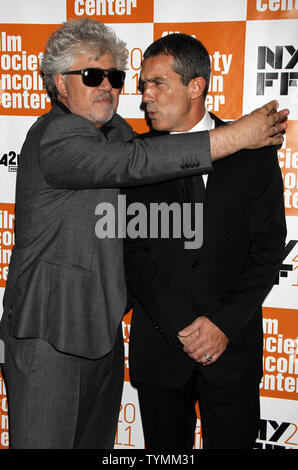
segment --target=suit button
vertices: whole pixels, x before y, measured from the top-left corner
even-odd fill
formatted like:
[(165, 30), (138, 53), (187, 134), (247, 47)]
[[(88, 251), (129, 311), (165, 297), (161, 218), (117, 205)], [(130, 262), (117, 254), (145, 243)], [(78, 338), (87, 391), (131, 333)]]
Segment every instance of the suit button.
[(199, 262), (195, 262), (193, 265), (194, 270), (195, 269), (198, 269), (200, 266)]

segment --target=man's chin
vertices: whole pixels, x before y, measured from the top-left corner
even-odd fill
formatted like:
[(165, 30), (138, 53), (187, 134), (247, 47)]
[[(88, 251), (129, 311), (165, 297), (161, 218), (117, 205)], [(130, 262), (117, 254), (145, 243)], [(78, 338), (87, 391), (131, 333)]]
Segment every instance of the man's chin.
[(155, 120), (151, 120), (151, 126), (154, 130), (164, 132), (162, 131), (167, 131), (167, 128), (157, 121)]
[(98, 127), (100, 127), (109, 122), (113, 117), (116, 111), (115, 110), (111, 110), (110, 112), (103, 114), (99, 116), (95, 116), (94, 119), (95, 125)]

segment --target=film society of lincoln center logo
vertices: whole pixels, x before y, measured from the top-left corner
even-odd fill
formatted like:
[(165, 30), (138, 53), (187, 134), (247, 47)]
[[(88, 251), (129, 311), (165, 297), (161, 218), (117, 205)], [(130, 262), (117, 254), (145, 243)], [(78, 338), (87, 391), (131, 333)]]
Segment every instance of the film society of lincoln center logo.
[(10, 203), (0, 203), (0, 287), (5, 287), (8, 275), (9, 264), (12, 251), (14, 244), (14, 204)]
[(86, 16), (98, 20), (104, 23), (136, 23), (153, 22), (153, 7), (154, 0), (67, 0), (67, 19), (85, 17)]
[(298, 125), (298, 121), (288, 121), (288, 126), (282, 147), (278, 151), (278, 156), (284, 183), (284, 199), (286, 215), (289, 216), (298, 216), (298, 151), (297, 145)]
[(214, 113), (219, 117), (225, 119), (238, 119), (242, 114), (244, 61), (245, 27), (245, 22), (231, 21), (232, 22), (184, 23), (154, 23), (154, 40), (166, 35), (173, 33), (183, 33), (194, 36), (203, 43), (209, 53), (211, 64), (211, 75), (206, 104), (207, 110)]
[(5, 386), (4, 383), (1, 373), (0, 374), (0, 449), (7, 449), (9, 444), (8, 419), (8, 406)]
[(264, 350), (263, 357), (264, 365), (263, 377), (261, 385), (261, 395), (267, 397), (288, 399), (291, 400), (297, 400), (298, 386), (298, 338), (294, 326), (297, 313), (295, 309), (286, 309), (263, 307)]
[(298, 18), (298, 0), (247, 0), (247, 20), (262, 20), (279, 19), (283, 19)]
[(298, 312), (294, 309), (273, 308), (263, 307), (263, 313), (264, 346), (263, 359), (263, 376), (260, 391), (262, 397), (276, 398), (290, 400), (292, 403), (288, 405), (292, 410), (286, 418), (279, 414), (278, 407), (275, 411), (273, 408), (268, 416), (266, 412), (260, 421), (260, 423), (257, 446), (259, 448), (279, 448), (298, 449), (298, 431), (296, 421), (297, 416), (293, 411), (296, 407), (298, 388), (298, 346), (297, 329), (295, 332), (295, 319)]
[(0, 113), (3, 115), (28, 115), (33, 116), (42, 114), (50, 110), (51, 105), (50, 100), (44, 88), (42, 79), (40, 75), (40, 63), (47, 39), (52, 31), (56, 29), (59, 25), (34, 25), (24, 24), (20, 25), (8, 24), (2, 24), (0, 28), (0, 61), (1, 65), (0, 86)]

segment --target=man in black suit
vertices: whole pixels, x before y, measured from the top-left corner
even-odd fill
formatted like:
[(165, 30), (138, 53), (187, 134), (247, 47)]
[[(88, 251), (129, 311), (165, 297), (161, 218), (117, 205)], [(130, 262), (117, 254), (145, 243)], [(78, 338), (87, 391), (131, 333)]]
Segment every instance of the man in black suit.
[[(124, 77), (127, 57), (125, 43), (119, 40), (111, 30), (99, 22), (86, 18), (65, 23), (49, 37), (42, 63), (45, 85), (54, 103), (49, 113), (39, 118), (29, 131), (21, 152), (16, 191), (16, 240), (11, 259), (7, 284), (3, 301), (4, 305), (0, 333), (5, 342), (5, 363), (3, 369), (8, 396), (10, 448), (112, 448), (114, 442), (123, 385), (123, 347), (121, 321), (127, 302), (121, 238), (97, 238), (97, 207), (102, 202), (114, 206), (117, 214), (119, 187), (154, 182), (198, 173), (211, 167), (210, 152), (213, 159), (225, 156), (233, 149), (281, 142), (285, 123), (278, 123), (288, 112), (273, 113), (277, 103), (272, 103), (244, 118), (224, 132), (211, 131), (190, 136), (166, 136), (159, 139), (131, 140), (135, 135), (130, 127), (116, 112)], [(187, 159), (183, 155), (183, 148), (187, 148)], [(158, 152), (162, 152), (164, 159), (159, 159)]]
[[(283, 198), (283, 185), (275, 147), (252, 151), (245, 150), (215, 163), (210, 174), (171, 181), (127, 190), (127, 203), (140, 203), (146, 207), (148, 216), (147, 227), (154, 222), (150, 215), (150, 208), (155, 204), (166, 203), (172, 216), (173, 228), (171, 238), (127, 238), (125, 242), (125, 260), (128, 285), (135, 299), (130, 338), (130, 375), (138, 390), (146, 449), (189, 449), (193, 447), (196, 422), (195, 402), (199, 401), (204, 449), (252, 448), (257, 434), (259, 414), (259, 385), (262, 375), (262, 302), (272, 287), (281, 263), (286, 233)], [(205, 110), (205, 101), (210, 77), (210, 61), (208, 52), (200, 42), (188, 35), (172, 34), (156, 41), (145, 51), (140, 82), (147, 114), (155, 131), (183, 132), (205, 130), (225, 124)], [(176, 202), (183, 208), (192, 203), (191, 220), (197, 232), (193, 241), (187, 240), (189, 232), (184, 230), (184, 237), (177, 237), (177, 222), (183, 210), (178, 215)], [(200, 227), (195, 218), (199, 204), (203, 204), (203, 219)], [(163, 207), (161, 218), (164, 223), (168, 214)], [(202, 247), (198, 245), (200, 229), (203, 233)], [(188, 226), (183, 219), (182, 228)]]

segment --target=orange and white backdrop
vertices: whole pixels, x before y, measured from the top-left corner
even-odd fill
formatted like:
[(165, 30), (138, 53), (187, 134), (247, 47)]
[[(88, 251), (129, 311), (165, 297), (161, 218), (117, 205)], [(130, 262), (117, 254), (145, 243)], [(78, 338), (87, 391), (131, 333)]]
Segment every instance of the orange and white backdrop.
[[(298, 376), (297, 342), (298, 328), (298, 101), (298, 0), (50, 0), (0, 0), (0, 54), (1, 68), (0, 87), (0, 300), (1, 304), (7, 276), (10, 256), (14, 241), (14, 197), (20, 150), (27, 131), (39, 115), (50, 110), (50, 103), (39, 75), (39, 64), (48, 35), (65, 20), (86, 16), (107, 23), (127, 44), (127, 78), (120, 101), (119, 113), (130, 122), (136, 131), (147, 130), (140, 106), (140, 96), (138, 92), (138, 79), (144, 50), (153, 40), (172, 32), (182, 32), (193, 35), (202, 41), (209, 51), (212, 63), (212, 76), (207, 103), (207, 108), (224, 120), (233, 120), (274, 98), (278, 99), (281, 106), (291, 110), (287, 135), (279, 154), (280, 165), (284, 180), (284, 193), (288, 232), (283, 264), (276, 283), (264, 303), (264, 375), (261, 387), (261, 417), (257, 448), (298, 448), (298, 408), (297, 404)], [(142, 449), (144, 445), (140, 415), (136, 391), (129, 383), (128, 353), (131, 312), (122, 320), (126, 355), (125, 383), (115, 447), (119, 449)], [(0, 448), (9, 448), (7, 401), (4, 384), (0, 374)], [(198, 414), (195, 448), (201, 448), (200, 415)]]

